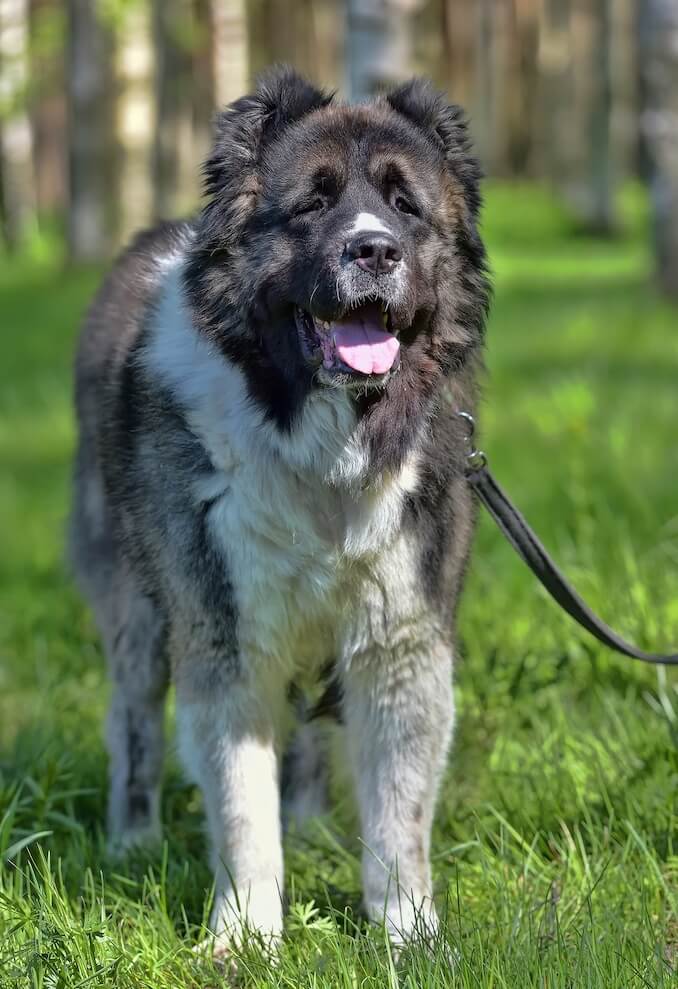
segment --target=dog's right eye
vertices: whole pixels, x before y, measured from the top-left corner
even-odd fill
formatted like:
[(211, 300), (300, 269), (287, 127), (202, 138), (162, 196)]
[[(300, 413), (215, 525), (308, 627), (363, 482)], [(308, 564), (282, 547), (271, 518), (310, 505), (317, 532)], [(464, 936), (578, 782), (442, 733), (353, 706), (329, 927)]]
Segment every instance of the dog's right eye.
[(309, 202), (304, 203), (297, 207), (294, 213), (295, 216), (301, 216), (321, 211), (325, 206), (325, 200), (318, 196)]

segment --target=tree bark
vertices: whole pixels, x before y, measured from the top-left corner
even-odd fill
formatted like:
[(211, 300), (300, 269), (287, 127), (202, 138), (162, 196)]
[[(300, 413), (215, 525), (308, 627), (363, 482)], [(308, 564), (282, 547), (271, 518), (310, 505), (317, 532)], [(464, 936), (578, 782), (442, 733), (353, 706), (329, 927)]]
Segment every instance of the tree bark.
[(0, 0), (0, 200), (2, 204), (2, 218), (4, 237), (10, 249), (18, 248), (25, 240), (35, 219), (35, 185), (33, 171), (33, 159), (32, 134), (27, 104), (28, 70), (29, 8), (27, 0)]
[(614, 163), (616, 175), (619, 181), (638, 176), (638, 139), (640, 104), (639, 96), (638, 33), (637, 29), (636, 0), (611, 0), (610, 49), (610, 78), (612, 97), (610, 132), (611, 159)]
[(504, 156), (507, 173), (513, 176), (524, 176), (532, 171), (537, 113), (536, 100), (539, 87), (537, 58), (538, 50), (538, 0), (510, 0), (508, 7), (507, 37), (508, 41), (506, 85), (502, 88), (503, 98), (503, 113), (507, 122)]
[(191, 42), (195, 27), (192, 0), (153, 0), (153, 34), (156, 57), (155, 86), (155, 102), (156, 122), (153, 132), (153, 179), (154, 213), (156, 218), (169, 218), (193, 206), (196, 196), (195, 179), (198, 163), (195, 159), (193, 107), (193, 62)]
[(198, 171), (199, 163), (205, 160), (212, 143), (213, 135), (213, 121), (216, 105), (214, 70), (214, 34), (212, 26), (212, 4), (215, 0), (193, 0), (193, 10), (195, 19), (194, 42), (191, 48), (192, 74), (191, 99), (192, 103), (193, 147), (194, 168), (192, 180), (195, 193), (197, 189)]
[(153, 215), (152, 164), (153, 154), (153, 137), (156, 126), (154, 92), (155, 59), (152, 39), (150, 10), (146, 4), (134, 3), (124, 9), (117, 29), (114, 60), (117, 98), (115, 109), (115, 131), (117, 144), (116, 197), (116, 240), (118, 245), (125, 244), (133, 233), (149, 225)]
[(610, 0), (572, 0), (571, 43), (574, 60), (573, 82), (574, 124), (579, 138), (572, 144), (572, 178), (566, 185), (564, 191), (583, 225), (594, 232), (609, 233), (615, 228), (614, 203), (615, 180), (610, 153), (611, 100), (610, 25)]
[(409, 77), (415, 72), (413, 16), (419, 4), (418, 0), (347, 0), (347, 89), (352, 100), (362, 100)]
[(614, 207), (614, 192), (616, 181), (610, 151), (611, 117), (610, 0), (546, 0), (543, 12), (540, 66), (544, 81), (542, 92), (543, 149), (547, 172), (582, 228), (596, 233), (610, 233), (617, 225)]
[(30, 72), (32, 80), (31, 110), (36, 199), (38, 215), (64, 217), (67, 204), (67, 150), (64, 139), (67, 125), (67, 111), (65, 89), (65, 68), (63, 56), (64, 26), (60, 19), (61, 0), (30, 0), (31, 31), (33, 36), (30, 55)]
[(641, 12), (641, 67), (644, 102), (641, 115), (641, 127), (649, 160), (651, 197), (653, 214), (654, 242), (657, 273), (662, 290), (671, 298), (678, 300), (678, 6), (670, 0), (644, 0)]
[(222, 106), (236, 99), (247, 91), (250, 82), (247, 7), (245, 0), (214, 0), (211, 4), (211, 14), (213, 34), (213, 64), (215, 101), (218, 106)]
[(461, 105), (471, 114), (474, 109), (474, 101), (476, 62), (476, 0), (441, 0), (441, 24), (443, 68), (441, 74), (446, 88), (452, 100)]
[(92, 0), (67, 0), (67, 68), (66, 75), (68, 106), (68, 172), (69, 204), (67, 234), (70, 258), (77, 261), (93, 261), (106, 257), (111, 245), (109, 214), (114, 151), (112, 108), (111, 36), (108, 29), (99, 18)]

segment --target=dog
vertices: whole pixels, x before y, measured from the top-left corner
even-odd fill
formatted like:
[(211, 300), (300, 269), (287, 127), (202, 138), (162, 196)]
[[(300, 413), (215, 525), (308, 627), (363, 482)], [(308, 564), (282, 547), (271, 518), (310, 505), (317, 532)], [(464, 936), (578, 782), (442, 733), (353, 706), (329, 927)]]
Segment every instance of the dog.
[[(109, 835), (118, 850), (159, 838), (164, 702), (170, 680), (175, 684), (179, 751), (187, 770), (202, 789), (216, 875), (210, 930), (215, 950), (225, 952), (251, 931), (274, 942), (282, 931), (282, 818), (300, 827), (307, 816), (323, 812), (328, 788), (324, 717), (338, 712), (359, 813), (365, 909), (400, 944), (436, 926), (428, 851), (434, 806), (454, 721), (452, 678), (456, 611), (474, 526), (474, 505), (464, 474), (464, 425), (454, 411), (475, 408), (489, 289), (484, 245), (478, 233), (480, 175), (462, 112), (424, 80), (413, 80), (362, 105), (343, 105), (286, 68), (275, 69), (217, 117), (215, 143), (204, 167), (206, 203), (194, 220), (163, 224), (137, 238), (114, 266), (86, 317), (76, 362), (76, 403), (79, 432), (70, 550), (76, 576), (101, 632), (113, 685), (106, 735), (110, 761)], [(291, 732), (290, 685), (324, 683), (334, 703), (314, 705)]]

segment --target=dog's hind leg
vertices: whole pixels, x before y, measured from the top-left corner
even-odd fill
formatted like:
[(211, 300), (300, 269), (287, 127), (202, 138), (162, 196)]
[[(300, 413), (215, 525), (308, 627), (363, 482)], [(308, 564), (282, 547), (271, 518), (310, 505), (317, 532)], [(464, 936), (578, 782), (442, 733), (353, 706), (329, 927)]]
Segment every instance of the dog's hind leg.
[(150, 598), (140, 591), (135, 581), (126, 572), (122, 579), (114, 580), (114, 590), (102, 615), (101, 604), (97, 610), (104, 638), (112, 683), (112, 692), (107, 721), (107, 742), (109, 754), (109, 779), (108, 830), (110, 847), (115, 851), (158, 841), (161, 836), (160, 795), (164, 742), (164, 704), (168, 682), (168, 669), (164, 651), (165, 631), (163, 618)]
[(107, 744), (109, 755), (108, 835), (111, 848), (116, 851), (157, 840), (160, 836), (160, 786), (163, 756), (164, 703), (169, 675), (165, 649), (165, 620), (158, 607), (142, 589), (123, 556), (105, 500), (102, 481), (95, 467), (96, 459), (87, 439), (80, 450), (76, 474), (75, 499), (70, 528), (70, 557), (72, 568), (84, 595), (90, 603), (102, 638), (112, 684), (112, 690), (107, 721)]
[(164, 743), (164, 704), (168, 683), (168, 667), (165, 655), (165, 622), (156, 605), (141, 590), (111, 540), (101, 541), (87, 557), (82, 553), (82, 540), (76, 562), (79, 580), (93, 608), (96, 623), (102, 636), (112, 687), (107, 720), (106, 738), (109, 758), (108, 836), (111, 850), (119, 852), (136, 845), (153, 843), (161, 837), (160, 808), (160, 789)]
[(286, 830), (301, 829), (308, 820), (321, 816), (328, 811), (329, 769), (329, 726), (319, 719), (300, 724), (284, 757), (282, 769), (282, 805), (283, 823)]

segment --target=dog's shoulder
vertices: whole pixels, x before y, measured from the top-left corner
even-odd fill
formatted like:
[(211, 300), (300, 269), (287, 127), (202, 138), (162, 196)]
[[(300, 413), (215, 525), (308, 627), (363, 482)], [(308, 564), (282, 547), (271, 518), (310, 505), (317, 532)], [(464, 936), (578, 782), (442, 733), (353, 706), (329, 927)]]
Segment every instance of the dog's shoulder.
[(87, 313), (80, 338), (76, 360), (76, 400), (79, 406), (99, 388), (109, 384), (117, 371), (123, 366), (128, 354), (134, 347), (145, 322), (145, 316), (157, 293), (165, 271), (186, 248), (192, 237), (192, 225), (188, 222), (168, 222), (138, 235), (128, 248), (121, 254), (103, 282)]

